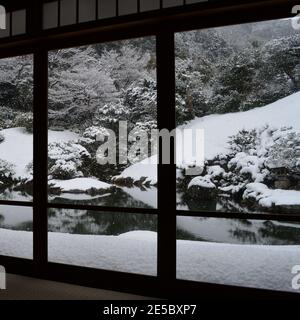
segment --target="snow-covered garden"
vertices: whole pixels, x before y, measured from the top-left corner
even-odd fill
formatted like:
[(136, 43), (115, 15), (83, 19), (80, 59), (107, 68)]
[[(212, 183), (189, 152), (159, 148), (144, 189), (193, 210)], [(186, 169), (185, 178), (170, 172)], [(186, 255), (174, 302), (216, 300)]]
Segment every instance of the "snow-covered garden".
[[(300, 34), (292, 30), (288, 20), (275, 21), (176, 34), (176, 124), (179, 129), (204, 129), (205, 164), (197, 176), (185, 175), (187, 165), (177, 162), (177, 208), (183, 210), (239, 212), (261, 212), (262, 221), (177, 217), (177, 277), (182, 279), (286, 290), (291, 291), (291, 267), (299, 263), (300, 235), (299, 224), (264, 220), (264, 212), (289, 213), (300, 213)], [(134, 135), (128, 138), (129, 147), (138, 141), (142, 131), (148, 133), (157, 126), (157, 108), (155, 39), (151, 37), (54, 51), (49, 53), (48, 168), (49, 201), (64, 204), (82, 204), (114, 207), (157, 208), (157, 155), (140, 160), (139, 151), (130, 154), (128, 163), (100, 164), (95, 154), (102, 142), (97, 139), (99, 133), (109, 138), (109, 129), (118, 135), (119, 121), (127, 121), (129, 132), (134, 129)], [(49, 234), (49, 261), (128, 272), (156, 275), (157, 247), (157, 217), (134, 214), (113, 214), (79, 210), (52, 209), (48, 211)], [(0, 200), (32, 201), (33, 163), (32, 56), (25, 56), (0, 60)], [(0, 254), (32, 259), (32, 212), (30, 208), (0, 206)], [(120, 142), (116, 141), (117, 153), (123, 152)]]

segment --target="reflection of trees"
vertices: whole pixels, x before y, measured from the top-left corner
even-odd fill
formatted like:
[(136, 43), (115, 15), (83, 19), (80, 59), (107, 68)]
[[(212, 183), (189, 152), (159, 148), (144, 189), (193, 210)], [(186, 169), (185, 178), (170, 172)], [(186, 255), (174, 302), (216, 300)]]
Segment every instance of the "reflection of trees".
[(87, 234), (110, 235), (116, 235), (135, 230), (144, 230), (157, 231), (157, 219), (155, 215), (143, 214), (121, 213), (113, 213), (89, 211), (60, 209), (50, 209), (48, 221), (49, 231), (78, 234)]
[(235, 230), (230, 230), (229, 232), (231, 233), (232, 237), (238, 240), (240, 241), (238, 242), (245, 243), (256, 244), (257, 242), (257, 236), (255, 232), (253, 232), (246, 230), (236, 228)]
[[(299, 224), (295, 224), (295, 226), (282, 224), (271, 221), (258, 221), (257, 220), (255, 224), (248, 220), (239, 220), (239, 226), (232, 230), (230, 230), (232, 237), (242, 243), (254, 244), (275, 245), (300, 245), (300, 228)], [(248, 231), (245, 221), (248, 221)]]
[(181, 240), (189, 240), (200, 241), (204, 241), (206, 240), (198, 236), (194, 235), (193, 235), (187, 231), (177, 228), (176, 237), (176, 239)]
[[(201, 218), (198, 231), (195, 235), (195, 226), (190, 232), (188, 229), (182, 230), (178, 224), (177, 239), (204, 241), (225, 243), (246, 244), (273, 245), (300, 245), (300, 223), (290, 223), (286, 224), (274, 221), (263, 221), (240, 219), (229, 219)], [(213, 221), (213, 224), (209, 223), (210, 232), (207, 232), (205, 223)]]
[(298, 245), (300, 244), (300, 229), (299, 224), (294, 223), (295, 227), (294, 227), (291, 222), (290, 225), (280, 225), (279, 223), (275, 223), (271, 221), (267, 221), (263, 222), (263, 227), (261, 227), (258, 231), (259, 235), (264, 239), (267, 239), (268, 243), (274, 245), (279, 245), (283, 244)]

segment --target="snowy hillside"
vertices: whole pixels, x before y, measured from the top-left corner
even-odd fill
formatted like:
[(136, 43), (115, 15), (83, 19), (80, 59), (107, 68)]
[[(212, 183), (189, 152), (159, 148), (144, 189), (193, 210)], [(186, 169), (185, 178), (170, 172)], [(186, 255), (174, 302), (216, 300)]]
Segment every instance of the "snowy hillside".
[[(219, 155), (228, 153), (229, 151), (227, 142), (230, 136), (237, 134), (240, 130), (245, 129), (249, 130), (257, 128), (261, 128), (267, 125), (273, 128), (290, 127), (292, 126), (294, 130), (300, 130), (300, 92), (298, 92), (264, 107), (256, 108), (248, 111), (223, 114), (214, 114), (200, 118), (196, 118), (184, 125), (177, 127), (180, 129), (204, 129), (204, 137), (205, 159), (212, 159)], [(124, 178), (132, 177), (136, 181), (147, 176), (148, 180), (152, 181), (156, 183), (157, 179), (157, 170), (153, 164), (148, 164), (151, 158), (145, 160), (126, 169), (120, 176)], [(177, 145), (178, 152), (182, 152), (182, 145)], [(192, 150), (192, 142), (188, 148)], [(192, 160), (186, 159), (186, 162), (192, 162)], [(181, 162), (176, 164), (181, 167)]]
[(257, 108), (243, 112), (230, 113), (219, 115), (216, 114), (194, 119), (179, 128), (196, 129), (204, 129), (205, 141), (205, 159), (211, 159), (218, 155), (228, 152), (227, 145), (228, 138), (244, 128), (248, 130), (262, 127), (266, 125), (278, 128), (285, 126), (290, 127), (292, 125), (293, 129), (300, 130), (300, 92), (299, 92), (279, 100), (264, 107)]
[[(4, 136), (4, 141), (0, 145), (0, 151), (1, 159), (13, 164), (16, 178), (26, 179), (30, 177), (27, 167), (33, 160), (33, 135), (29, 133), (23, 128), (9, 128), (9, 129), (0, 130), (0, 134)], [(55, 131), (49, 130), (48, 137), (49, 143), (58, 141), (63, 142), (79, 139), (76, 133), (69, 131)]]

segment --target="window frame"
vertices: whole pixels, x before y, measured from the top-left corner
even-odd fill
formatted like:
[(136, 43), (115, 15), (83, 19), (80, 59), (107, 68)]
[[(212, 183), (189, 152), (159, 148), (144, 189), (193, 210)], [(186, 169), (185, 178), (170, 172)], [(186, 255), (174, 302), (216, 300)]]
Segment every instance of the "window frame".
[[(213, 212), (190, 212), (176, 209), (176, 164), (166, 165), (158, 164), (158, 209), (140, 209), (57, 204), (48, 202), (48, 176), (47, 172), (48, 140), (48, 52), (52, 50), (104, 42), (151, 36), (156, 36), (157, 74), (157, 92), (158, 128), (175, 129), (175, 33), (185, 31), (291, 17), (291, 8), (298, 1), (282, 0), (270, 1), (266, 0), (238, 1), (231, 0), (196, 4), (162, 10), (161, 14), (148, 13), (137, 15), (117, 17), (104, 21), (93, 22), (51, 30), (42, 30), (42, 4), (37, 0), (34, 6), (27, 8), (31, 23), (27, 22), (28, 34), (19, 41), (2, 41), (0, 59), (25, 54), (34, 54), (34, 100), (33, 104), (34, 122), (33, 130), (34, 142), (34, 194), (32, 204), (16, 201), (0, 201), (0, 205), (33, 206), (33, 260), (0, 256), (0, 264), (4, 265), (8, 272), (88, 286), (162, 297), (222, 298), (226, 297), (247, 298), (294, 298), (300, 294), (253, 288), (180, 280), (176, 278), (176, 216), (189, 216), (240, 219), (288, 221), (300, 222), (300, 214), (248, 214)], [(157, 277), (141, 275), (54, 263), (48, 261), (48, 208), (85, 209), (99, 211), (145, 213), (158, 214), (158, 236)]]

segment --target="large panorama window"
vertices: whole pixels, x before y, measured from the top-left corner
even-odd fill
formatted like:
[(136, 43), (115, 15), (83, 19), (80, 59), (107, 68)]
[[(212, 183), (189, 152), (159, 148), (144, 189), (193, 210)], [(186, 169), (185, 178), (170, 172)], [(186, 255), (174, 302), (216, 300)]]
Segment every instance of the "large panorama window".
[[(33, 60), (32, 55), (7, 58), (0, 60), (0, 200), (6, 204), (0, 206), (0, 255), (32, 259), (33, 253), (33, 241), (32, 228), (33, 224), (32, 209), (30, 205), (33, 199), (33, 84)], [(25, 208), (22, 204), (28, 205)]]
[[(49, 261), (113, 270), (156, 275), (156, 235), (157, 221), (155, 214), (144, 214), (135, 210), (135, 213), (114, 212), (114, 208), (157, 209), (157, 163), (145, 165), (140, 163), (150, 155), (151, 145), (140, 145), (139, 140), (142, 135), (148, 135), (157, 126), (156, 85), (156, 61), (155, 38), (151, 37), (86, 46), (49, 52), (49, 94), (48, 167), (49, 203), (61, 204), (62, 208), (50, 208), (48, 221), (49, 237)], [(72, 205), (86, 205), (88, 210), (64, 209), (65, 204)], [(110, 208), (108, 213), (90, 210), (89, 206)]]
[[(193, 177), (186, 174), (189, 166), (193, 166), (193, 158), (188, 165), (178, 162), (177, 189), (177, 208), (183, 216), (177, 216), (177, 277), (181, 279), (293, 291), (291, 269), (299, 262), (300, 246), (300, 223), (264, 221), (264, 213), (285, 215), (299, 213), (300, 205), (300, 42), (300, 33), (294, 30), (289, 19), (280, 20), (193, 31), (176, 34), (176, 113), (177, 127), (204, 130), (204, 164)], [(189, 212), (215, 212), (215, 218), (189, 217)], [(240, 219), (219, 219), (218, 213), (238, 214)], [(248, 213), (261, 214), (261, 220), (244, 219), (243, 215)]]
[[(38, 264), (42, 249), (48, 245), (48, 262), (74, 266), (155, 276), (164, 281), (168, 261), (174, 284), (178, 280), (241, 286), (295, 292), (292, 286), (292, 268), (300, 263), (300, 223), (298, 217), (300, 206), (300, 33), (292, 28), (291, 19), (284, 19), (168, 34), (175, 39), (174, 56), (170, 55), (170, 65), (175, 60), (175, 106), (161, 106), (160, 101), (168, 102), (173, 91), (172, 74), (164, 89), (156, 75), (162, 76), (166, 61), (161, 40), (166, 34), (157, 40), (155, 36), (87, 45), (48, 51), (48, 104), (48, 109), (42, 105), (33, 116), (33, 59), (31, 55), (0, 59), (0, 255), (33, 259), (33, 227), (42, 241), (35, 243)], [(202, 134), (201, 146), (194, 145), (194, 134), (184, 141), (176, 136), (176, 181), (169, 178), (170, 190), (176, 190), (176, 201), (170, 202), (170, 210), (166, 210), (166, 202), (174, 197), (160, 187), (158, 176), (172, 176), (168, 164), (158, 165), (157, 138), (152, 135), (159, 123), (168, 122), (163, 113), (176, 117), (175, 127), (180, 130), (200, 130)], [(44, 111), (48, 116), (47, 178), (45, 184), (44, 197), (35, 191), (34, 216), (48, 222), (39, 229), (33, 222), (33, 176), (36, 171), (33, 166), (33, 135), (38, 133), (32, 124)], [(177, 219), (176, 235), (170, 231), (170, 242), (177, 246), (175, 267), (175, 250), (168, 251), (166, 235)], [(34, 72), (42, 77), (46, 72), (36, 68)], [(46, 140), (45, 126), (39, 130)], [(195, 154), (194, 150), (203, 150), (203, 155)], [(45, 93), (36, 94), (39, 102)], [(36, 59), (37, 67), (41, 67), (41, 59)], [(165, 69), (170, 71), (174, 66), (167, 65)], [(38, 159), (46, 157), (46, 150)], [(43, 151), (41, 145), (34, 150)]]

